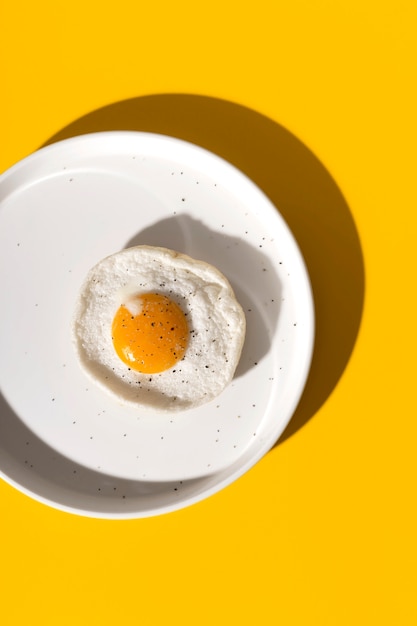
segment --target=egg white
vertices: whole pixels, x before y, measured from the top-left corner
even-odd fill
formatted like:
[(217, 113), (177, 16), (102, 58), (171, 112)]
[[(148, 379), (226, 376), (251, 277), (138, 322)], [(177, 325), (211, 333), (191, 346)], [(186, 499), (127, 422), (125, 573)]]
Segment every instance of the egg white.
[[(226, 277), (210, 264), (166, 248), (147, 246), (136, 246), (116, 253), (102, 260), (90, 270), (81, 288), (73, 319), (73, 336), (77, 355), (83, 369), (95, 382), (122, 402), (160, 411), (175, 411), (189, 409), (210, 401), (222, 392), (232, 380), (241, 355), (246, 329), (245, 315)], [(150, 292), (166, 295), (181, 307), (187, 318), (189, 329), (189, 341), (184, 357), (169, 369), (157, 374), (144, 374), (128, 368), (116, 355), (111, 336), (113, 318), (119, 306), (137, 294)]]

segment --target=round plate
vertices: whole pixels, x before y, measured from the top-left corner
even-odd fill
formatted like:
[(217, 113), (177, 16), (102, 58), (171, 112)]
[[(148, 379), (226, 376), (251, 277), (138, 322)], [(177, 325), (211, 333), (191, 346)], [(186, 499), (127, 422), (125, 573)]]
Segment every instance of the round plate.
[[(297, 244), (278, 211), (256, 185), (230, 164), (198, 146), (166, 136), (137, 132), (105, 132), (77, 137), (43, 148), (8, 170), (0, 179), (0, 287), (3, 294), (2, 321), (0, 328), (0, 387), (2, 405), (0, 423), (0, 470), (4, 478), (22, 491), (57, 508), (95, 517), (140, 517), (178, 509), (210, 495), (242, 475), (271, 448), (291, 418), (304, 387), (312, 355), (314, 331), (313, 303), (308, 275)], [(71, 323), (76, 296), (88, 270), (105, 256), (138, 243), (168, 247), (215, 265), (230, 281), (247, 317), (247, 334), (242, 356), (232, 384), (215, 400), (197, 409), (173, 414), (150, 414), (118, 403), (84, 376), (77, 361), (71, 338)]]

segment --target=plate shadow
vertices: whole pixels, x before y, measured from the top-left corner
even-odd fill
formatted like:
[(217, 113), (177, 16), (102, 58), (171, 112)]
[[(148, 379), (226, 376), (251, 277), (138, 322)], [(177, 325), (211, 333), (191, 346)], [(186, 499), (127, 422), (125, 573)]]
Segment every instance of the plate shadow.
[(231, 102), (210, 97), (186, 94), (162, 94), (139, 97), (114, 103), (92, 112), (76, 120), (51, 137), (44, 145), (86, 133), (116, 130), (146, 131), (168, 135), (191, 142), (209, 150), (235, 165), (255, 182), (277, 207), (295, 236), (308, 268), (314, 296), (316, 317), (316, 340), (310, 373), (300, 402), (289, 424), (277, 443), (281, 443), (294, 434), (312, 418), (326, 401), (342, 376), (354, 348), (362, 316), (365, 288), (365, 273), (363, 256), (359, 237), (350, 209), (341, 191), (328, 171), (308, 147), (278, 123), (253, 110)]

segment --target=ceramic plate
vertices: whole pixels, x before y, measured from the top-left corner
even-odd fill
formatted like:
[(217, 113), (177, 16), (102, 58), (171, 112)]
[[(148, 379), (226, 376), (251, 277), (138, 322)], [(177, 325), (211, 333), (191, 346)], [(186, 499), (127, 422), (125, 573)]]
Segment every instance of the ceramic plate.
[[(178, 509), (210, 495), (235, 480), (257, 462), (274, 444), (293, 414), (304, 387), (312, 355), (314, 331), (313, 301), (307, 272), (297, 244), (278, 211), (258, 187), (232, 165), (198, 146), (165, 136), (134, 132), (105, 132), (68, 139), (40, 150), (7, 171), (0, 179), (0, 288), (3, 295), (0, 330), (0, 387), (2, 403), (0, 425), (0, 471), (4, 479), (32, 497), (57, 508), (88, 516), (120, 518), (147, 516)], [(213, 401), (194, 410), (170, 414), (149, 414), (117, 402), (84, 376), (77, 361), (71, 338), (71, 323), (76, 296), (88, 270), (101, 259), (117, 251), (138, 244), (166, 246), (213, 264), (227, 276), (247, 316), (247, 334), (242, 356), (232, 384)]]

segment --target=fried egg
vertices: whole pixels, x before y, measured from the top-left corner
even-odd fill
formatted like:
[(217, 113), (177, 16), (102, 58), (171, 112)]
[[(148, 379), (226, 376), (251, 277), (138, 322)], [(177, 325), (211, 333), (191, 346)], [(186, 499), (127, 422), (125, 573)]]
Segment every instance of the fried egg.
[(73, 325), (74, 344), (82, 368), (95, 382), (122, 402), (160, 411), (177, 411), (196, 407), (211, 400), (220, 394), (232, 380), (241, 355), (246, 329), (245, 315), (227, 278), (212, 265), (169, 249), (144, 245), (125, 249), (102, 260), (90, 270), (81, 288), (74, 314)]

